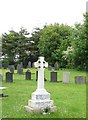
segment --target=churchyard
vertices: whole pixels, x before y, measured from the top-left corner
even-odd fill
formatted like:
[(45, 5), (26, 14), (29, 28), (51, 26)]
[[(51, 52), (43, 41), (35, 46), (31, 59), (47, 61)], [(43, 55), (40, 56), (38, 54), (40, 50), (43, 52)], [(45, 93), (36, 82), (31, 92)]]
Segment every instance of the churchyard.
[[(0, 73), (2, 73), (3, 77), (2, 86), (6, 87), (6, 88), (3, 92), (3, 93), (8, 95), (8, 97), (4, 97), (0, 98), (1, 101), (2, 99), (2, 118), (86, 118), (86, 84), (76, 84), (75, 81), (75, 76), (86, 76), (86, 72), (74, 70), (72, 69), (67, 69), (51, 70), (45, 69), (45, 77), (47, 81), (44, 82), (45, 89), (50, 93), (50, 97), (54, 102), (54, 104), (57, 108), (57, 112), (53, 112), (44, 114), (39, 113), (37, 114), (27, 112), (24, 107), (25, 106), (28, 104), (28, 100), (32, 99), (31, 98), (31, 94), (35, 91), (37, 87), (36, 74), (37, 69), (35, 68), (26, 68), (28, 69), (23, 69), (23, 74), (17, 74), (17, 70), (14, 70), (13, 79), (14, 80), (9, 82), (7, 81), (6, 83), (6, 72), (10, 72), (9, 71), (8, 69), (0, 69)], [(68, 74), (70, 73), (69, 79), (69, 83), (64, 83), (64, 80), (62, 83), (63, 77), (63, 72), (69, 72)], [(51, 83), (51, 72), (57, 72), (57, 80), (56, 82), (52, 81)], [(29, 69), (31, 72), (31, 80), (26, 79), (26, 71)], [(54, 78), (56, 79), (55, 76)], [(1, 81), (0, 83), (1, 85)], [(53, 77), (53, 74), (52, 75)]]

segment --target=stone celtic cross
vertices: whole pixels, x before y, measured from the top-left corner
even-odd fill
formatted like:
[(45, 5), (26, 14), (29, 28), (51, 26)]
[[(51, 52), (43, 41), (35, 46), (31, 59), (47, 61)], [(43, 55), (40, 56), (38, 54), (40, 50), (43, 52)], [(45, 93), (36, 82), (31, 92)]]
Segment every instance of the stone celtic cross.
[(38, 68), (38, 88), (36, 89), (44, 89), (44, 69), (48, 67), (48, 61), (47, 63), (44, 59), (44, 57), (39, 57), (38, 61), (34, 63), (35, 67)]
[(47, 66), (48, 68), (48, 64), (44, 59), (44, 57), (39, 57), (38, 61), (34, 63), (35, 66), (38, 70), (38, 85), (36, 91), (35, 90), (32, 94), (32, 99), (28, 101), (28, 106), (25, 106), (26, 111), (36, 113), (36, 112), (39, 113), (44, 112), (44, 108), (45, 109), (49, 108), (51, 112), (52, 111), (56, 111), (56, 106), (54, 106), (53, 101), (54, 100), (50, 100), (50, 93), (47, 92), (44, 87), (44, 70)]

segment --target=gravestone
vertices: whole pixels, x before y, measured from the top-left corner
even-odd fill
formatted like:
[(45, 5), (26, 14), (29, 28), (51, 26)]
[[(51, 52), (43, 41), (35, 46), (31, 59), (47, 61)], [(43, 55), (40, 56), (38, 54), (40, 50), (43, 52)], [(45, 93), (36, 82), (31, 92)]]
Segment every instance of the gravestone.
[(50, 81), (53, 82), (57, 82), (57, 72), (51, 72), (51, 74)]
[(31, 60), (30, 62), (29, 60), (28, 65), (28, 66), (26, 67), (31, 68)]
[(50, 64), (48, 67), (48, 70), (52, 70), (52, 66)]
[(54, 65), (54, 69), (56, 70), (59, 70), (59, 66), (57, 61)]
[(23, 67), (22, 63), (20, 64), (18, 64), (17, 67), (17, 73), (19, 74), (23, 74)]
[(0, 74), (0, 82), (4, 81), (3, 80), (3, 76), (4, 75)]
[(31, 73), (28, 69), (26, 72), (26, 80), (31, 80)]
[(15, 68), (14, 65), (9, 65), (8, 67), (10, 71), (10, 72), (14, 74), (14, 73)]
[(13, 73), (7, 72), (6, 73), (6, 82), (13, 82)]
[(48, 64), (44, 59), (44, 57), (39, 57), (38, 61), (36, 63), (35, 61), (35, 66), (38, 70), (38, 81), (36, 82), (38, 82), (36, 91), (32, 93), (32, 99), (28, 101), (28, 106), (25, 106), (26, 111), (36, 113), (43, 113), (44, 110), (48, 108), (50, 111), (51, 112), (55, 112), (56, 110), (56, 106), (54, 106), (53, 101), (54, 100), (50, 100), (50, 93), (48, 93), (44, 87), (44, 70), (47, 66), (48, 68)]
[(75, 76), (75, 83), (78, 84), (85, 84), (86, 82), (86, 77), (84, 76)]
[(62, 79), (63, 83), (69, 83), (70, 81), (70, 72), (63, 72), (63, 81)]

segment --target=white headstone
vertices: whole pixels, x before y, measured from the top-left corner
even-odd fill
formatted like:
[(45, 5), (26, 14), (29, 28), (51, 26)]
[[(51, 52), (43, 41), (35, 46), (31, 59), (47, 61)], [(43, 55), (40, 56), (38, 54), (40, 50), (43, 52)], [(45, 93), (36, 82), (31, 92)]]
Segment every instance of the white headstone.
[(70, 72), (63, 72), (63, 83), (69, 83), (70, 81)]
[(44, 109), (49, 108), (51, 112), (52, 111), (55, 112), (56, 110), (56, 106), (53, 105), (53, 100), (50, 100), (50, 93), (48, 93), (44, 87), (44, 70), (47, 66), (48, 68), (48, 64), (44, 59), (44, 57), (39, 57), (38, 61), (34, 63), (35, 66), (38, 70), (38, 80), (37, 87), (36, 91), (32, 93), (32, 100), (29, 100), (28, 102), (28, 106), (25, 106), (26, 111), (31, 112), (43, 112)]

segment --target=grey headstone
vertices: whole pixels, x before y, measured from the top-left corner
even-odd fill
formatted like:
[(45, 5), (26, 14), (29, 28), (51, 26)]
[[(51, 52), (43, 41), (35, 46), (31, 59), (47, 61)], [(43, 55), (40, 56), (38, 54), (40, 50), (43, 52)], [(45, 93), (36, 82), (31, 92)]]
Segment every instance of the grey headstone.
[(6, 82), (13, 82), (13, 73), (7, 72), (6, 73)]
[(59, 70), (59, 66), (57, 61), (54, 65), (54, 69), (56, 70)]
[(52, 70), (52, 66), (50, 64), (48, 67), (48, 70)]
[(15, 68), (14, 65), (9, 65), (8, 67), (11, 73), (14, 73)]
[(51, 72), (50, 81), (53, 82), (57, 82), (57, 72)]
[(31, 73), (28, 69), (26, 72), (26, 80), (31, 80)]
[(29, 60), (28, 65), (28, 66), (26, 67), (31, 68), (31, 60), (30, 62)]
[(70, 83), (70, 72), (63, 72), (63, 83)]
[(19, 74), (23, 74), (23, 65), (22, 64), (18, 64), (17, 67), (17, 73)]
[(86, 82), (86, 77), (84, 76), (75, 76), (75, 83), (78, 84), (85, 84)]

